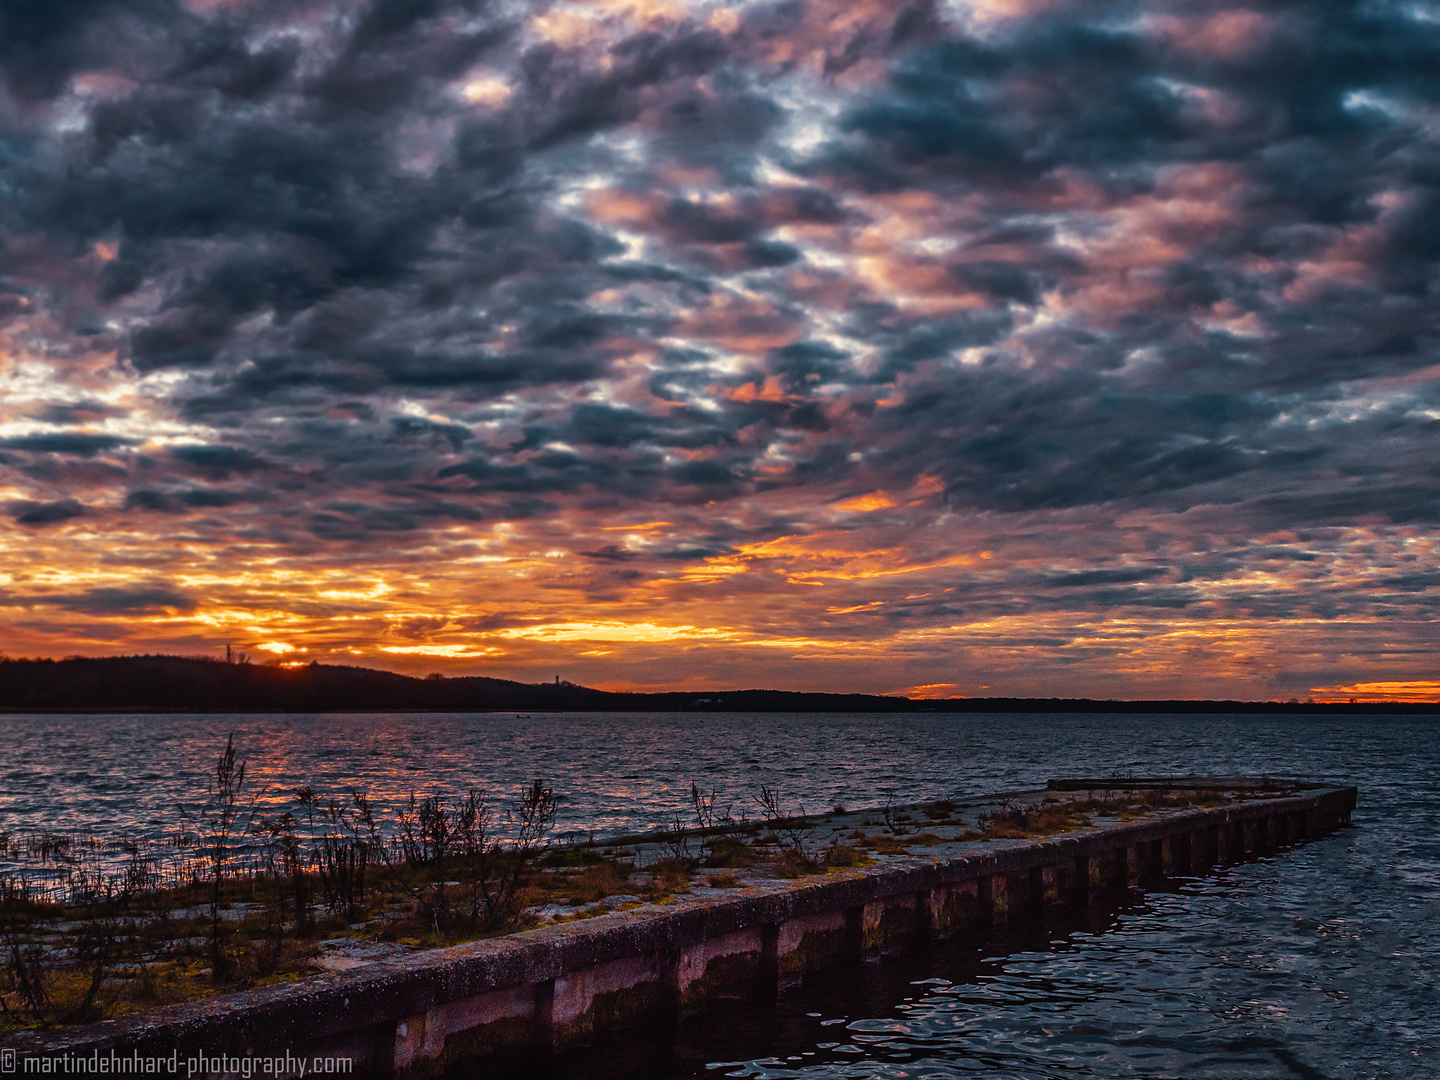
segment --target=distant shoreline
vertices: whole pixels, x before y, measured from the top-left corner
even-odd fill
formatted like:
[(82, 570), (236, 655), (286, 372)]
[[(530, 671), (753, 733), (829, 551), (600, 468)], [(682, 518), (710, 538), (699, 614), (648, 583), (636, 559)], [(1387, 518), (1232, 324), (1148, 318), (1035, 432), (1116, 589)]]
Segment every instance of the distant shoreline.
[(610, 692), (563, 682), (531, 684), (477, 676), (419, 678), (366, 668), (315, 664), (286, 668), (174, 656), (135, 656), (54, 660), (0, 660), (0, 714), (136, 714), (327, 713), (722, 712), (935, 713), (1411, 715), (1440, 715), (1440, 703), (1252, 701), (1191, 699), (1119, 700), (1008, 697), (921, 699), (875, 695), (771, 690)]
[[(1078, 715), (1126, 714), (1181, 715), (1294, 715), (1415, 716), (1440, 715), (1440, 703), (1352, 703), (1282, 704), (1262, 702), (1226, 702), (1203, 700), (1171, 702), (1126, 701), (1110, 702), (1085, 699), (981, 699), (977, 705), (965, 698), (958, 702), (943, 701), (938, 708), (928, 707), (929, 701), (915, 700), (907, 707), (903, 698), (900, 706), (860, 710), (801, 706), (769, 708), (727, 707), (673, 709), (655, 706), (615, 705), (587, 707), (536, 707), (531, 711), (542, 714), (630, 712), (661, 713), (869, 713), (903, 715), (932, 714), (1003, 714), (1012, 713)], [(52, 708), (0, 706), (0, 716), (113, 715), (393, 715), (428, 715), (454, 713), (477, 715), (511, 715), (514, 708), (443, 709), (439, 708), (402, 708), (288, 709), (103, 706)]]

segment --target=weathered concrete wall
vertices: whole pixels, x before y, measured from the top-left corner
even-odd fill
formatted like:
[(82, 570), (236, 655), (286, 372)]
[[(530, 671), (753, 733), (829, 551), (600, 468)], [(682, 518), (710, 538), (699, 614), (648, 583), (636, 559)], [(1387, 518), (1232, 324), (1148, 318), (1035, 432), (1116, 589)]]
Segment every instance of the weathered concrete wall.
[(426, 1076), (462, 1061), (540, 1054), (587, 1043), (599, 1031), (669, 1024), (720, 997), (769, 997), (811, 971), (994, 922), (1023, 918), (1044, 904), (1085, 904), (1092, 892), (1143, 884), (1167, 873), (1192, 873), (1329, 831), (1349, 821), (1357, 795), (1355, 788), (1331, 788), (1083, 830), (1043, 839), (988, 842), (973, 854), (942, 860), (916, 856), (872, 868), (754, 886), (726, 897), (682, 897), (662, 911), (622, 912), (415, 955), (287, 984), (169, 1008), (80, 1029), (7, 1038), (20, 1057), (106, 1054), (244, 1056), (344, 1057), (359, 1074)]

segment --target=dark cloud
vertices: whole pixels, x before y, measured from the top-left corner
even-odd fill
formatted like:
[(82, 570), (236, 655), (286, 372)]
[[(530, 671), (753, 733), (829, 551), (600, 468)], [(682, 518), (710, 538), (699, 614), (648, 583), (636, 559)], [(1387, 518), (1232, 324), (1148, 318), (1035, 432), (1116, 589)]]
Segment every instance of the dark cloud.
[(1392, 576), (1384, 579), (1382, 583), (1400, 591), (1408, 593), (1418, 593), (1440, 588), (1440, 572), (1433, 571)]
[(181, 508), (178, 500), (164, 492), (148, 489), (141, 489), (128, 493), (124, 506), (126, 510), (136, 509), (150, 511), (170, 513), (179, 512)]
[(44, 433), (0, 439), (0, 448), (14, 450), (72, 455), (87, 457), (136, 443), (134, 439), (116, 436), (66, 432), (68, 433)]
[(275, 498), (275, 493), (267, 489), (251, 488), (237, 491), (213, 488), (192, 488), (164, 491), (149, 489), (138, 489), (127, 493), (124, 509), (176, 514), (196, 509), (212, 509), (267, 502)]
[(103, 587), (90, 589), (80, 594), (52, 594), (26, 598), (23, 602), (13, 597), (9, 602), (13, 604), (53, 606), (80, 613), (96, 615), (126, 615), (152, 613), (167, 609), (191, 612), (197, 605), (195, 599), (163, 584), (122, 587)]
[(16, 501), (9, 504), (8, 508), (17, 523), (24, 525), (46, 525), (58, 523), (85, 515), (86, 508), (75, 499), (64, 499), (47, 503), (39, 503), (27, 501)]
[(584, 551), (580, 553), (588, 558), (604, 562), (621, 562), (632, 561), (642, 558), (641, 553), (615, 545), (607, 545), (602, 548), (590, 551)]
[(439, 423), (421, 418), (406, 416), (392, 418), (391, 424), (397, 435), (427, 444), (447, 445), (453, 451), (458, 451), (462, 445), (473, 437), (472, 432), (463, 425), (447, 423)]
[(0, 69), (9, 92), (24, 100), (50, 98), (59, 93), (77, 69), (104, 56), (97, 26), (108, 23), (113, 27), (120, 16), (132, 13), (160, 19), (179, 15), (174, 5), (164, 0), (67, 0), (63, 3), (50, 3), (45, 0), (9, 0), (0, 9)]
[(1137, 568), (1094, 570), (1055, 575), (1047, 579), (1047, 584), (1060, 587), (1082, 587), (1100, 584), (1113, 584), (1128, 583), (1152, 580), (1165, 575), (1165, 569), (1150, 567)]
[(193, 37), (186, 55), (168, 74), (172, 84), (212, 91), (254, 103), (269, 97), (292, 77), (300, 57), (300, 48), (295, 41), (281, 41), (253, 49), (233, 22), (207, 25)]
[(101, 402), (91, 401), (82, 401), (75, 403), (52, 403), (33, 415), (37, 419), (54, 425), (76, 425), (90, 423), (114, 417), (122, 417), (128, 414), (128, 410)]
[(364, 8), (339, 56), (306, 89), (331, 117), (357, 112), (376, 114), (402, 108), (414, 102), (427, 86), (459, 76), (487, 52), (511, 37), (512, 29), (503, 23), (492, 22), (472, 29), (459, 29), (453, 16), (475, 15), (486, 4), (465, 0), (448, 3), (443, 0), (375, 0)]
[(226, 445), (181, 445), (171, 448), (170, 455), (185, 465), (209, 474), (226, 476), (237, 473), (243, 474), (263, 470), (267, 463), (256, 454), (245, 448)]

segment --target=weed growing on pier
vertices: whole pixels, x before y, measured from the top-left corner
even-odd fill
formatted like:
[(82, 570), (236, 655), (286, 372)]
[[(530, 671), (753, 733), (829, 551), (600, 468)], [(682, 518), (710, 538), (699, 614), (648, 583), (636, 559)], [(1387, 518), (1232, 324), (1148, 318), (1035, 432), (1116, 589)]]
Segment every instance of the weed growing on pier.
[(219, 991), (292, 979), (349, 961), (345, 951), (433, 946), (502, 933), (543, 920), (565, 921), (669, 902), (703, 883), (714, 889), (748, 889), (757, 879), (853, 870), (940, 844), (1048, 834), (1089, 825), (1093, 815), (1122, 816), (1229, 798), (1215, 793), (1108, 790), (1025, 803), (1008, 801), (975, 821), (948, 799), (904, 809), (890, 802), (873, 813), (812, 819), (766, 784), (753, 799), (762, 816), (753, 822), (693, 781), (670, 828), (638, 837), (551, 843), (561, 798), (537, 778), (506, 805), (473, 786), (461, 795), (412, 795), (395, 814), (382, 815), (361, 790), (334, 797), (304, 787), (256, 812), (256, 800), (232, 737), (214, 762), (201, 800), (163, 841), (126, 840), (103, 847), (110, 873), (98, 869), (101, 841), (75, 834), (0, 835), (0, 964), (0, 1032), (100, 1018)]
[(296, 793), (297, 800), (309, 815), (312, 823), (318, 818), (321, 825), (312, 851), (327, 909), (339, 913), (349, 922), (359, 918), (364, 908), (367, 869), (384, 847), (368, 797), (352, 790), (349, 803), (333, 798), (321, 799), (307, 786)]
[(1046, 798), (1037, 804), (1021, 804), (1006, 798), (997, 810), (978, 817), (982, 830), (978, 838), (994, 839), (1019, 838), (1056, 833), (1090, 825), (1091, 820), (1085, 809), (1088, 804)]
[(71, 959), (63, 964), (37, 941), (30, 929), (38, 919), (55, 919), (58, 906), (31, 899), (24, 891), (7, 890), (0, 898), (0, 936), (5, 954), (0, 964), (0, 1014), (10, 1027), (35, 1028), (87, 1022), (105, 1014), (117, 995), (112, 990), (108, 998), (101, 998), (110, 976), (136, 967), (136, 917), (132, 907), (143, 877), (129, 871), (120, 879), (119, 888), (108, 882), (98, 884), (84, 902), (63, 911), (70, 924)]
[[(675, 814), (672, 827), (662, 827), (657, 835), (658, 841), (665, 859), (677, 862), (691, 862), (691, 853), (689, 845), (689, 834), (682, 824), (679, 815)], [(704, 848), (702, 840), (702, 852)]]
[(779, 848), (775, 861), (776, 876), (791, 878), (819, 872), (822, 868), (809, 852), (808, 846), (816, 831), (814, 825), (806, 818), (803, 804), (798, 804), (798, 814), (787, 813), (783, 807), (779, 793), (762, 784), (760, 795), (754, 798), (771, 830), (771, 836)]
[(708, 854), (702, 865), (712, 868), (740, 868), (752, 866), (757, 860), (757, 854), (753, 845), (746, 843), (744, 839), (733, 836), (712, 837), (708, 842)]
[(197, 820), (201, 827), (204, 857), (211, 881), (209, 946), (212, 978), (218, 983), (226, 980), (232, 974), (235, 959), (227, 943), (220, 916), (221, 895), (225, 876), (234, 852), (236, 835), (247, 832), (254, 819), (254, 801), (247, 810), (241, 806), (245, 784), (246, 762), (237, 762), (232, 732), (216, 762), (205, 801), (191, 811), (181, 806), (181, 816)]
[(948, 799), (941, 799), (921, 806), (921, 811), (929, 820), (942, 823), (950, 821), (955, 811), (958, 807), (954, 802)]
[(822, 856), (825, 867), (836, 869), (845, 869), (872, 865), (875, 861), (868, 856), (863, 848), (850, 845), (835, 843), (825, 849)]
[(608, 896), (625, 892), (630, 889), (629, 878), (634, 869), (633, 864), (608, 861), (587, 867), (568, 881), (568, 904), (575, 906), (592, 904)]
[(507, 812), (507, 820), (514, 830), (514, 838), (508, 852), (502, 852), (497, 844), (490, 847), (487, 858), (479, 858), (476, 864), (475, 893), (479, 906), (472, 906), (472, 919), (478, 914), (487, 930), (496, 930), (513, 924), (519, 913), (520, 892), (531, 861), (538, 852), (548, 845), (548, 836), (558, 814), (560, 798), (537, 777), (522, 795), (517, 806)]

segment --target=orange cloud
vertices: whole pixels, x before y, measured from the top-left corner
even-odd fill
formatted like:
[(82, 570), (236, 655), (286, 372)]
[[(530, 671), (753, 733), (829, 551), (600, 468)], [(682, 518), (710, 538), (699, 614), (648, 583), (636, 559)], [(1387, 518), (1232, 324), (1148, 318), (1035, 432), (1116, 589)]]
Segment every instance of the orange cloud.
[(675, 333), (712, 342), (734, 352), (761, 354), (791, 343), (801, 334), (802, 326), (796, 319), (782, 314), (767, 299), (720, 292), (710, 297), (704, 306), (689, 313), (676, 328)]
[(1347, 701), (1378, 702), (1440, 703), (1440, 680), (1416, 680), (1412, 681), (1391, 681), (1361, 682), (1347, 685), (1316, 687), (1309, 692), (1318, 700), (1342, 702)]
[(832, 504), (835, 508), (849, 512), (866, 513), (882, 509), (894, 508), (897, 504), (883, 491), (877, 491), (857, 496)]
[(834, 545), (844, 534), (818, 533), (807, 536), (787, 536), (768, 541), (740, 545), (735, 554), (707, 558), (703, 564), (687, 570), (687, 576), (698, 581), (763, 569), (772, 569), (794, 584), (816, 584), (824, 580), (859, 581), (914, 574), (937, 569), (970, 565), (974, 559), (968, 555), (954, 555), (921, 562), (907, 562), (908, 551), (899, 547), (871, 550), (854, 550)]
[(775, 376), (768, 376), (758, 388), (755, 383), (748, 382), (728, 391), (719, 391), (734, 400), (744, 402), (762, 401), (782, 403), (792, 400), (792, 396), (785, 393), (781, 386), (780, 380)]
[(922, 684), (908, 687), (893, 692), (900, 696), (921, 699), (945, 699), (965, 696), (958, 693), (961, 685), (951, 682), (941, 682)]

